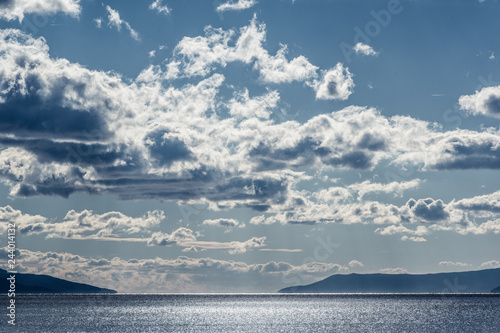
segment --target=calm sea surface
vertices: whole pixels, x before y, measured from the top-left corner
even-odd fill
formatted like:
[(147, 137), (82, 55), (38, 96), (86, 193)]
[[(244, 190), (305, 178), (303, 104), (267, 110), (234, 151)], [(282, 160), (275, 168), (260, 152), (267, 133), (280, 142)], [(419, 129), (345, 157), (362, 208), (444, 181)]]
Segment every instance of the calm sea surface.
[(0, 326), (0, 331), (37, 332), (233, 332), (423, 332), (500, 332), (500, 296), (486, 296), (456, 295), (450, 296), (428, 295), (18, 295), (16, 300), (17, 322), (15, 330), (7, 326), (6, 314), (2, 316), (4, 321)]

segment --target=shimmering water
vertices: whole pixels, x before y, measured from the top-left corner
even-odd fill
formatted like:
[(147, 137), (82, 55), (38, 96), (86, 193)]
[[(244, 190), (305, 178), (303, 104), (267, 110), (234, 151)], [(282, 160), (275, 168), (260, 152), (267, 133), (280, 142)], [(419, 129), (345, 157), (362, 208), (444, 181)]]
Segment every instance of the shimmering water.
[[(476, 296), (466, 295), (441, 296), (437, 295), (21, 295), (17, 295), (17, 323), (15, 331), (22, 332), (212, 332), (398, 332), (500, 332), (500, 297), (491, 295)], [(6, 316), (2, 316), (5, 322), (0, 325), (2, 331), (14, 331), (6, 324)]]

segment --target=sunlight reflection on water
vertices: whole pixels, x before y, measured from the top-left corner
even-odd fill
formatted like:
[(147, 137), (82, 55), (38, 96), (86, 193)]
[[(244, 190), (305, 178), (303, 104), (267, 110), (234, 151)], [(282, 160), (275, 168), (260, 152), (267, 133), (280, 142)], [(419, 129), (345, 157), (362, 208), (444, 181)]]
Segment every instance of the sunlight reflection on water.
[(17, 329), (23, 332), (472, 332), (500, 332), (500, 296), (393, 295), (23, 295), (18, 297), (18, 308)]

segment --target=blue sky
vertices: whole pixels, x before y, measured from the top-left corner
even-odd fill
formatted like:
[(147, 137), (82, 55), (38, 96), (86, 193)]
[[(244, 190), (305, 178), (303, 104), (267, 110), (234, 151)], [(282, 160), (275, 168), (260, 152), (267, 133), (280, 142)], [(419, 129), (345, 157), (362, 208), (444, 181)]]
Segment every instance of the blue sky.
[(273, 292), (289, 285), (310, 283), (335, 273), (365, 272), (414, 273), (469, 270), (499, 267), (500, 189), (500, 91), (499, 4), (496, 0), (426, 1), (255, 0), (213, 1), (180, 0), (122, 1), (62, 0), (38, 1), (8, 0), (0, 2), (0, 218), (5, 239), (7, 222), (17, 223), (20, 271), (50, 275), (127, 292)]

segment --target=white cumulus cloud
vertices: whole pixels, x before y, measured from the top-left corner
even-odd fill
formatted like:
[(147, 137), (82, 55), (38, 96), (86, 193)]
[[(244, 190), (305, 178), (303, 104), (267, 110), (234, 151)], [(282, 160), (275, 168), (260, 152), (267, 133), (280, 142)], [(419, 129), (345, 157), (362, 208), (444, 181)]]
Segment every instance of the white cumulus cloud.
[(232, 11), (237, 11), (247, 9), (252, 7), (258, 2), (255, 0), (232, 0), (221, 4), (217, 6), (216, 11), (220, 12), (229, 11), (234, 10)]
[(67, 14), (73, 17), (78, 17), (81, 11), (80, 0), (4, 0), (0, 2), (0, 18), (10, 21), (11, 20), (17, 19), (21, 22), (26, 14), (30, 14), (51, 15), (59, 13)]
[(366, 44), (359, 42), (353, 48), (353, 50), (357, 53), (355, 54), (359, 54), (367, 56), (377, 56), (379, 53), (375, 51), (372, 47)]

